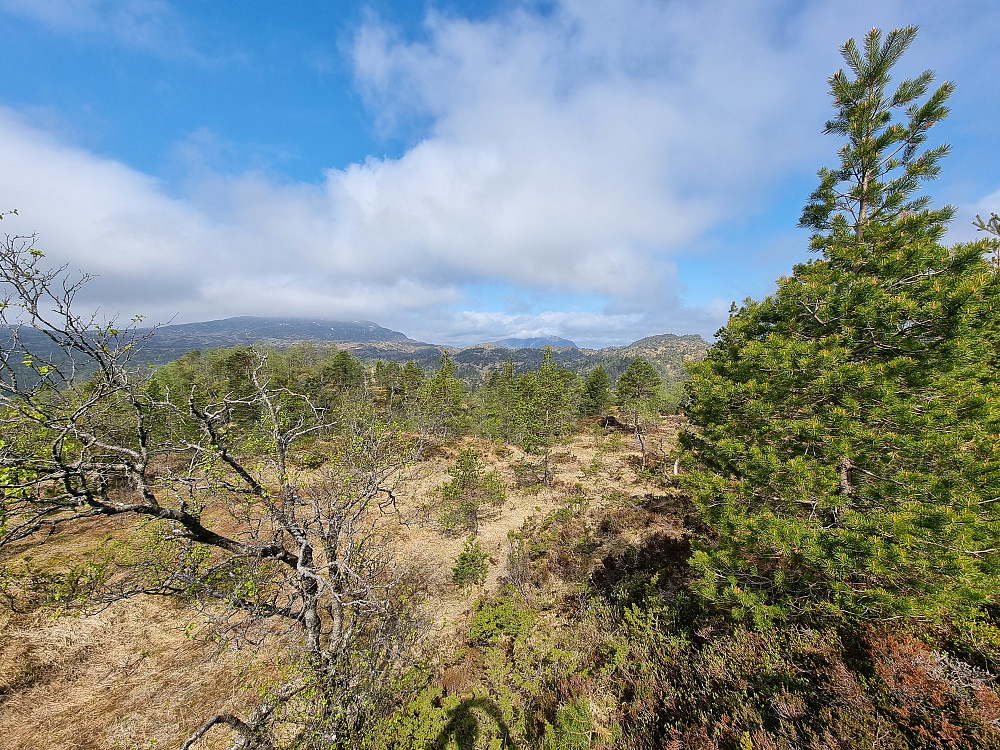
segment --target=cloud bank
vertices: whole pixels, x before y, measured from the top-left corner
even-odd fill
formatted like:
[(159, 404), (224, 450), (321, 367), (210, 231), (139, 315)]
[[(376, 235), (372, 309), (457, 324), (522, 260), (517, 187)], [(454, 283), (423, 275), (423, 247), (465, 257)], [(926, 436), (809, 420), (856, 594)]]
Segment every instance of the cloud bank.
[[(526, 3), (478, 22), (431, 11), (417, 39), (370, 15), (347, 45), (357, 82), (376, 127), (410, 140), (402, 154), (327, 168), (316, 183), (293, 183), (259, 171), (228, 175), (199, 169), (179, 189), (37, 128), (15, 109), (0, 108), (0, 195), (21, 214), (7, 230), (41, 232), (40, 245), (53, 259), (99, 275), (88, 291), (88, 301), (108, 312), (187, 321), (247, 314), (374, 320), (426, 341), (465, 344), (508, 335), (560, 334), (586, 345), (617, 344), (662, 331), (711, 333), (724, 322), (730, 300), (758, 291), (683, 277), (678, 264), (705, 252), (706, 238), (735, 217), (764, 213), (788, 178), (804, 179), (832, 158), (835, 145), (818, 134), (828, 112), (824, 79), (839, 66), (838, 44), (874, 25), (899, 25), (899, 6), (889, 3), (861, 15), (862, 4), (816, 3), (805, 5), (627, 0), (615, 4), (563, 1), (543, 12)], [(84, 8), (81, 30), (92, 31), (91, 15), (105, 6), (81, 0), (27, 4), (3, 0), (57, 26), (69, 5)], [(169, 5), (137, 2), (106, 4), (116, 12), (136, 8), (134, 39), (144, 18), (174, 17)], [(498, 299), (474, 300), (477, 286), (499, 282), (533, 300), (525, 307)], [(783, 231), (797, 219), (798, 206), (782, 215)], [(546, 306), (546, 295), (571, 302), (559, 310)], [(934, 18), (933, 6), (920, 6), (915, 15)], [(731, 263), (742, 263), (740, 248), (730, 248)]]

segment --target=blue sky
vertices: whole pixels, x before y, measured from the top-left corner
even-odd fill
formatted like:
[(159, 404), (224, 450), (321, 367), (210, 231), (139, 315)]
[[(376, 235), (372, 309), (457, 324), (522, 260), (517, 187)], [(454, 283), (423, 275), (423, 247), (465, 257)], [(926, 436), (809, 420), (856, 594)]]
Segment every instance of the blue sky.
[(928, 67), (958, 84), (950, 116), (929, 138), (954, 148), (928, 194), (959, 209), (950, 240), (971, 239), (974, 214), (1000, 209), (999, 4), (994, 2), (623, 0), (389, 2), (152, 0), (0, 0), (5, 75), (0, 100), (0, 207), (19, 209), (4, 231), (40, 234), (39, 245), (53, 261), (97, 275), (79, 301), (108, 315), (186, 322), (241, 315), (372, 320), (422, 340), (459, 346), (507, 336), (557, 334), (588, 346), (620, 344), (661, 332), (712, 334), (724, 322), (731, 301), (769, 294), (776, 278), (807, 257), (808, 233), (795, 227), (819, 167), (834, 164), (838, 141), (821, 131), (831, 112), (826, 79), (841, 66), (838, 48), (849, 38), (913, 23), (923, 29), (897, 72), (910, 77)]

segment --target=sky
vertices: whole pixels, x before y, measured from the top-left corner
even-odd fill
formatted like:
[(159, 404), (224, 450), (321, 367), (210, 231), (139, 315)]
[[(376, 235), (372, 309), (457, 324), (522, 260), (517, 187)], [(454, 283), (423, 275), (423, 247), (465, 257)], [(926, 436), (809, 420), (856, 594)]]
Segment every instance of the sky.
[(972, 240), (975, 214), (1000, 210), (1000, 43), (1000, 3), (856, 0), (465, 0), (296, 0), (289, 2), (186, 0), (0, 0), (4, 76), (0, 94), (0, 210), (18, 209), (0, 228), (8, 234), (36, 234), (47, 261), (95, 276), (76, 300), (81, 311), (174, 324), (244, 315), (332, 320), (369, 320), (431, 343), (463, 346), (509, 336), (559, 335), (589, 347), (625, 344), (656, 333), (699, 333), (710, 341), (734, 302), (771, 293), (776, 279), (812, 256), (798, 218), (822, 166), (834, 166), (840, 142), (822, 128), (833, 113), (826, 81), (842, 64), (839, 47), (869, 30), (917, 24), (922, 30), (896, 71), (896, 81), (933, 68), (937, 82), (956, 81), (950, 117), (930, 131), (929, 145), (952, 144), (940, 178), (925, 189), (935, 203), (957, 206), (948, 241)]

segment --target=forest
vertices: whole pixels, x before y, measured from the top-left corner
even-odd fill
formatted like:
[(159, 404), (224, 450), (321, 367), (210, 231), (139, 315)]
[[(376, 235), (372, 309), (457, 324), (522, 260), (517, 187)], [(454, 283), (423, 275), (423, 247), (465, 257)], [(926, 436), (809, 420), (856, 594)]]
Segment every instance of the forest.
[(891, 73), (918, 31), (911, 26), (845, 43), (842, 69), (829, 78), (834, 114), (825, 127), (839, 147), (801, 213), (814, 256), (779, 279), (771, 296), (736, 304), (704, 358), (689, 361), (682, 393), (642, 357), (580, 376), (545, 353), (536, 369), (503, 363), (473, 385), (462, 380), (447, 352), (429, 372), (411, 362), (363, 361), (331, 345), (243, 346), (192, 352), (159, 367), (140, 367), (142, 346), (157, 331), (76, 312), (89, 280), (47, 265), (41, 237), (7, 236), (0, 251), (1, 318), (10, 335), (0, 352), (0, 727), (10, 747), (315, 749), (326, 748), (1000, 748), (1000, 315), (1000, 216), (978, 217), (979, 240), (949, 245), (942, 240), (956, 209), (934, 206), (922, 186), (937, 175), (949, 147), (927, 144), (932, 127), (946, 117), (953, 83), (935, 84), (931, 71), (893, 85)]

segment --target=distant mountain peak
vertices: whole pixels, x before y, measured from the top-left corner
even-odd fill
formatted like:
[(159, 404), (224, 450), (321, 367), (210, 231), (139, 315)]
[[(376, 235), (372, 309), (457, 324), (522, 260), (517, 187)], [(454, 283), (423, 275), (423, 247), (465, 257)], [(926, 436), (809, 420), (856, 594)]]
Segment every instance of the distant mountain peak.
[(512, 349), (531, 348), (540, 349), (550, 346), (554, 348), (565, 347), (570, 347), (577, 348), (577, 346), (573, 341), (555, 336), (545, 336), (541, 337), (533, 337), (521, 338), (513, 337), (501, 339), (492, 342), (499, 346)]

